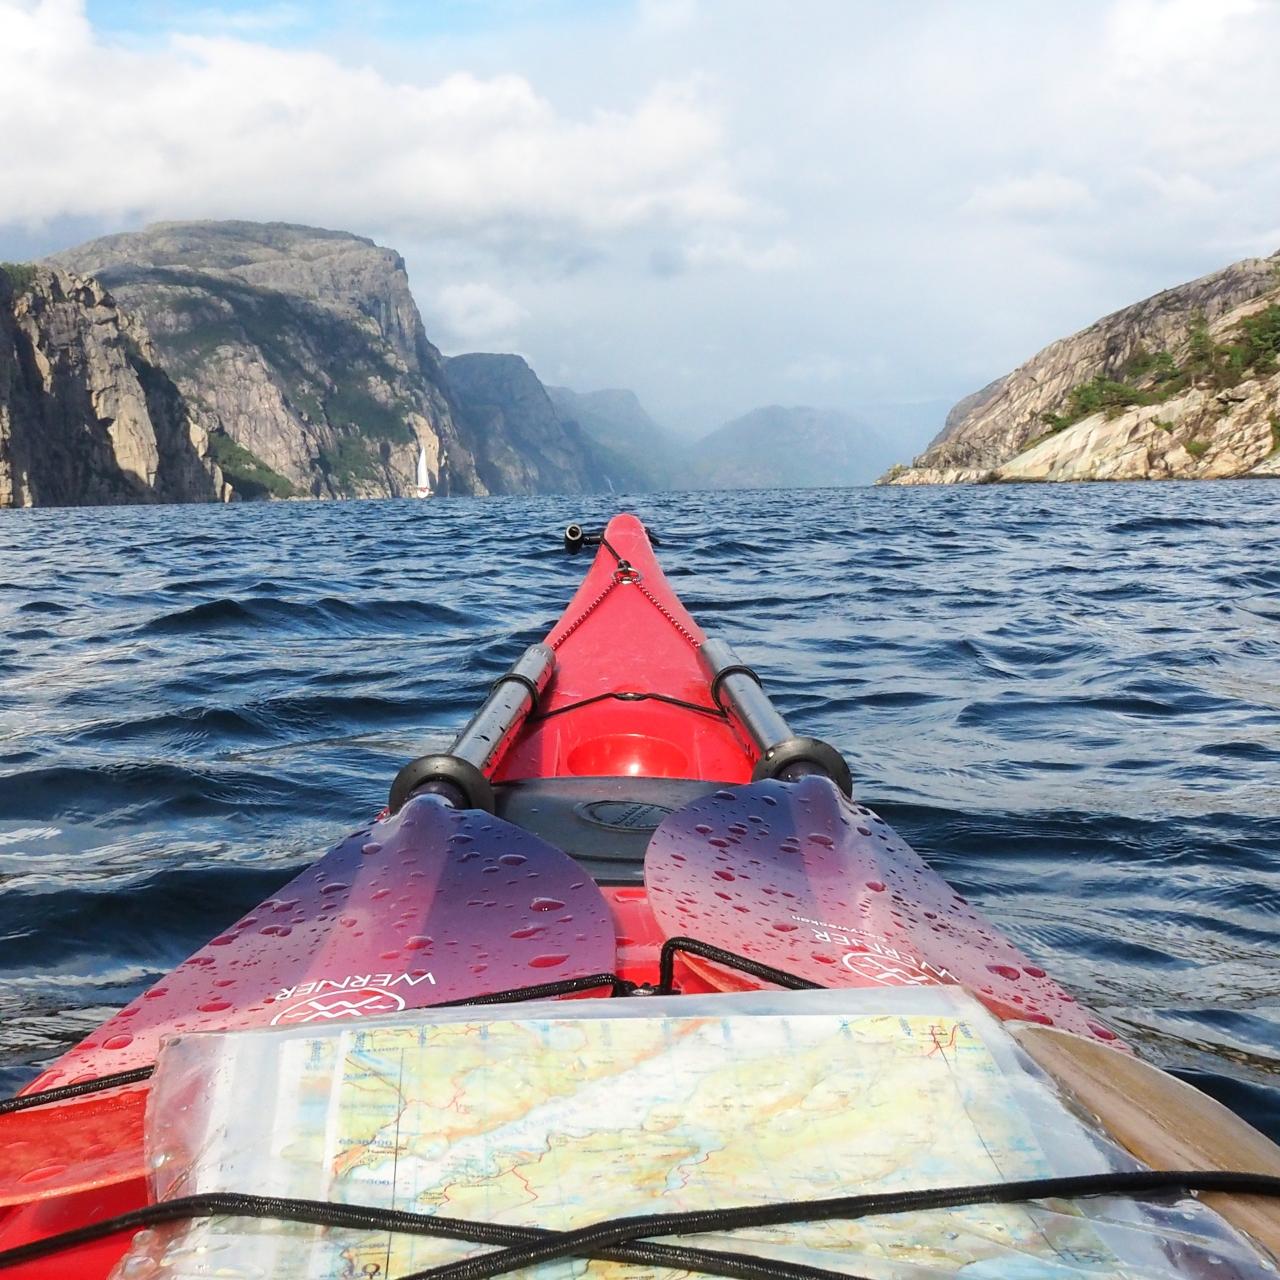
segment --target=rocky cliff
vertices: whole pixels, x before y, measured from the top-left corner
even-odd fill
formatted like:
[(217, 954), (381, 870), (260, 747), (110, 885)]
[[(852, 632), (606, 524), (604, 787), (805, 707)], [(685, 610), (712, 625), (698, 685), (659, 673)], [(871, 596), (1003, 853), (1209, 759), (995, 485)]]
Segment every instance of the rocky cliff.
[(471, 353), (444, 360), (445, 380), (458, 406), (461, 423), (469, 439), (474, 443), (476, 464), (481, 480), (493, 493), (577, 493), (601, 491), (608, 487), (607, 472), (601, 453), (575, 422), (562, 420), (542, 383), (522, 357), (508, 354)]
[(1276, 474), (1280, 432), (1280, 256), (1250, 259), (1118, 311), (1074, 335), (1051, 344), (1022, 366), (957, 405), (940, 434), (910, 468), (895, 467), (883, 480), (899, 484), (1006, 481), (1201, 478)]
[(0, 270), (0, 507), (163, 501), (197, 501), (231, 497), (218, 465), (210, 455), (208, 421), (188, 403), (160, 365), (146, 332), (121, 310), (100, 283), (61, 270), (30, 266)]
[(483, 492), (470, 443), (460, 436), (441, 370), (441, 356), (428, 341), (399, 254), (356, 235), (291, 225), (238, 222), (161, 223), (144, 231), (99, 239), (55, 257), (58, 264), (101, 281), (144, 326), (165, 369), (188, 400), (207, 414), (215, 429), (214, 450), (233, 485), (279, 496), (399, 496), (413, 492), (418, 449), (425, 447), (438, 492)]

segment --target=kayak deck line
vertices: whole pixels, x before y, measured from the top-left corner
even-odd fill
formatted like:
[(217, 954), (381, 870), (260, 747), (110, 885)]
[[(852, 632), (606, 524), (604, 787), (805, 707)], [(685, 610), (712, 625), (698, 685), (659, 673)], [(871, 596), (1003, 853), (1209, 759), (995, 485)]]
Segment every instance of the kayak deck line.
[(852, 1273), (784, 1262), (745, 1253), (662, 1246), (654, 1239), (797, 1223), (848, 1220), (977, 1206), (1106, 1196), (1145, 1197), (1202, 1192), (1280, 1199), (1280, 1177), (1250, 1172), (1190, 1170), (1141, 1170), (1048, 1177), (947, 1187), (902, 1190), (820, 1199), (725, 1207), (721, 1209), (620, 1216), (572, 1230), (513, 1226), (336, 1201), (320, 1201), (236, 1192), (202, 1193), (159, 1202), (38, 1241), (0, 1251), (0, 1269), (16, 1266), (127, 1232), (204, 1217), (225, 1216), (461, 1240), (499, 1246), (486, 1254), (400, 1276), (393, 1280), (487, 1280), (562, 1258), (584, 1258), (670, 1266), (697, 1273), (753, 1280), (861, 1280)]
[[(871, 809), (853, 801), (848, 767), (835, 747), (794, 733), (766, 695), (759, 675), (722, 640), (707, 637), (665, 579), (641, 521), (621, 514), (596, 536), (570, 525), (565, 547), (597, 546), (595, 558), (559, 621), (503, 675), (449, 750), (412, 760), (397, 776), (388, 811), (357, 831), (69, 1051), (0, 1109), (0, 1207), (0, 1266), (21, 1265), (20, 1251), (49, 1236), (80, 1240), (63, 1273), (77, 1280), (103, 1280), (124, 1248), (93, 1225), (105, 1217), (149, 1212), (141, 1112), (161, 1040), (176, 1034), (545, 999), (823, 989), (963, 988), (981, 1001), (1067, 1094), (1077, 1095), (1123, 1145), (1154, 1167), (1208, 1165), (1208, 1171), (1132, 1175), (1131, 1195), (1198, 1188), (1230, 1194), (1218, 1210), (1280, 1255), (1279, 1150), (1216, 1103), (1136, 1058), (1118, 1036), (982, 918)], [(528, 1250), (615, 1249), (616, 1260), (749, 1277), (832, 1273), (636, 1241), (611, 1222), (581, 1231), (499, 1240), (530, 1264)], [(1194, 1142), (1148, 1142), (1151, 1129), (1194, 1114)], [(443, 1280), (479, 1280), (490, 1273), (475, 1259)], [(975, 1192), (974, 1186), (905, 1196)], [(46, 1275), (32, 1263), (20, 1280)], [(1257, 1173), (1234, 1171), (1243, 1158)]]

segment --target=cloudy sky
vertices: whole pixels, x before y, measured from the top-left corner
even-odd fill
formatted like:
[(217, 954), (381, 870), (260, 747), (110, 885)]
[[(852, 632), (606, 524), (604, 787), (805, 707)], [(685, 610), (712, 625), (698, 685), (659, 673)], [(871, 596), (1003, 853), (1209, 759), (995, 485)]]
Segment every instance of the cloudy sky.
[(517, 350), (548, 380), (584, 389), (627, 385), (673, 427), (701, 429), (762, 403), (858, 408), (869, 419), (898, 423), (913, 447), (931, 434), (947, 404), (1104, 312), (1239, 258), (1280, 248), (1280, 0), (970, 0), (454, 0), (232, 4), (146, 0), (0, 0), (0, 259), (20, 259), (158, 219), (224, 217), (288, 220), (358, 231), (402, 251), (431, 337), (446, 351)]

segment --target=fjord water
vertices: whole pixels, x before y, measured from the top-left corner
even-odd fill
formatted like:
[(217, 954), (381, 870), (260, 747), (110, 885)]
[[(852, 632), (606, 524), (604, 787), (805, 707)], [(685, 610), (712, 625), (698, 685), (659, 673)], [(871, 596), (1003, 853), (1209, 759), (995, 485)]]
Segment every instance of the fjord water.
[(0, 1082), (7, 1092), (382, 806), (397, 767), (424, 748), (444, 746), (499, 673), (560, 614), (587, 564), (560, 551), (560, 531), (571, 518), (599, 525), (617, 508), (634, 509), (662, 539), (659, 557), (692, 613), (752, 662), (797, 730), (827, 737), (847, 753), (860, 799), (878, 809), (946, 878), (1154, 1061), (1180, 1070), (1280, 1138), (1280, 489), (1266, 482), (678, 494), (624, 498), (415, 501), (0, 511)]

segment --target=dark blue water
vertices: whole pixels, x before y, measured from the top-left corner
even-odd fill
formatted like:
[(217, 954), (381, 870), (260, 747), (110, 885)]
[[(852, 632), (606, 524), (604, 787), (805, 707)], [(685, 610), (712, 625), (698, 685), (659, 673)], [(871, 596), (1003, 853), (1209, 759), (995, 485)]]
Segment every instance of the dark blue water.
[[(1280, 485), (1226, 482), (653, 496), (629, 504), (662, 536), (664, 565), (692, 612), (754, 662), (796, 728), (834, 740), (851, 760), (861, 795), (1027, 950), (1159, 1063), (1181, 1070), (1280, 1137)], [(397, 766), (429, 745), (444, 745), (501, 670), (557, 617), (586, 567), (559, 550), (559, 531), (570, 518), (601, 522), (613, 509), (605, 500), (508, 499), (0, 512), (0, 1086), (13, 1088), (381, 806)]]

